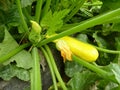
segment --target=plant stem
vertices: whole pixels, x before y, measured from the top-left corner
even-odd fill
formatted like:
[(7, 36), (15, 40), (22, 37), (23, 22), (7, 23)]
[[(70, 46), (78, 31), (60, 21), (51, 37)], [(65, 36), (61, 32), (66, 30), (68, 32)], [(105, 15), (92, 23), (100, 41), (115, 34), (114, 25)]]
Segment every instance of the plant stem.
[(57, 90), (58, 90), (57, 86), (57, 82), (56, 79), (52, 65), (52, 62), (51, 64), (50, 59), (47, 53), (44, 48), (40, 47), (46, 58), (48, 65), (50, 69), (51, 74), (53, 82), (54, 89)]
[(65, 22), (66, 22), (72, 18), (78, 11), (82, 5), (83, 5), (86, 0), (80, 0), (75, 2), (78, 2), (76, 3), (74, 8), (72, 9), (70, 14), (65, 18)]
[(34, 76), (33, 70), (30, 70), (30, 90), (34, 90), (34, 80), (33, 76)]
[(50, 8), (51, 0), (46, 0), (46, 3), (42, 11), (42, 17), (41, 18), (45, 16), (49, 9)]
[(114, 54), (120, 54), (120, 51), (110, 50), (102, 48), (95, 46), (98, 50), (104, 52)]
[(101, 2), (97, 2), (99, 3), (84, 3), (83, 7), (84, 6), (102, 6), (103, 3)]
[(77, 32), (80, 32), (86, 29), (87, 28), (89, 28), (96, 25), (101, 24), (105, 22), (113, 17), (115, 17), (119, 15), (120, 13), (120, 8), (117, 9), (112, 11), (111, 11), (102, 15), (100, 15), (96, 17), (92, 18), (88, 20), (86, 20), (82, 22), (78, 25), (74, 27), (64, 31), (55, 36), (49, 38), (42, 41), (38, 43), (38, 46), (46, 45), (45, 44), (50, 42), (54, 40), (62, 37), (65, 36), (73, 34)]
[(20, 0), (16, 0), (16, 2), (20, 16), (23, 27), (25, 31), (25, 33), (26, 31), (28, 35), (29, 30), (26, 22), (24, 18), (24, 14), (23, 16), (21, 5)]
[(38, 49), (35, 47), (33, 47), (32, 51), (33, 65), (31, 72), (31, 90), (42, 90), (42, 86), (41, 83), (42, 85), (41, 80), (40, 67), (40, 62), (39, 64), (40, 58), (39, 59)]
[(28, 43), (25, 43), (27, 44), (24, 44), (20, 46), (19, 46), (15, 49), (11, 51), (7, 54), (4, 56), (0, 58), (0, 64), (8, 60), (10, 59), (8, 58), (10, 58), (21, 51), (25, 48), (30, 46), (32, 44)]
[[(97, 66), (91, 64), (82, 59), (81, 59), (74, 55), (72, 55), (72, 60), (73, 60), (82, 65), (95, 72), (101, 77), (108, 80), (112, 81), (116, 83), (118, 83), (115, 78), (114, 79), (110, 73), (105, 71), (101, 69)], [(112, 77), (112, 78), (111, 79), (111, 77)]]
[(37, 3), (35, 11), (35, 19), (37, 22), (38, 24), (40, 19), (41, 14), (42, 2), (42, 0), (37, 0)]
[(57, 77), (57, 78), (61, 85), (63, 89), (63, 90), (67, 90), (67, 88), (64, 83), (64, 82), (61, 77), (59, 72), (55, 63), (55, 61), (53, 57), (52, 53), (50, 49), (46, 44), (45, 47), (45, 48), (48, 53), (48, 54), (50, 58), (50, 60), (52, 64), (52, 66)]
[(26, 8), (23, 8), (23, 12), (28, 20), (33, 20), (32, 15), (31, 17)]

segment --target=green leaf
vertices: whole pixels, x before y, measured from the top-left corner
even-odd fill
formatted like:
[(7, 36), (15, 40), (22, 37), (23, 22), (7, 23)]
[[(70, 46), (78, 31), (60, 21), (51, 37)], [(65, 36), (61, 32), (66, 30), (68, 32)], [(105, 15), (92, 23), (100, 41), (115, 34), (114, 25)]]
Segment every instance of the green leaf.
[(67, 61), (65, 64), (65, 74), (70, 77), (74, 76), (74, 74), (82, 71), (83, 70), (83, 66), (81, 66), (77, 63), (73, 61), (71, 62)]
[(120, 4), (119, 6), (120, 0), (102, 0), (103, 4), (101, 10), (102, 11), (114, 10), (115, 9), (120, 8)]
[(52, 11), (49, 11), (43, 18), (41, 22), (41, 26), (49, 30), (47, 32), (48, 35), (56, 33), (54, 32), (61, 28), (63, 24), (63, 20), (62, 19), (68, 14), (69, 10), (67, 9), (63, 9), (65, 10), (62, 10), (58, 12), (57, 11), (52, 14)]
[[(118, 64), (114, 63), (111, 62), (109, 65), (103, 67), (103, 69), (109, 73), (107, 78), (113, 79), (117, 81), (117, 83), (119, 83), (120, 85), (120, 66)], [(109, 76), (110, 74), (110, 78)]]
[(105, 34), (110, 34), (112, 32), (120, 32), (120, 19), (115, 20), (116, 22), (113, 21), (111, 26), (111, 24), (104, 24), (103, 26), (103, 30), (104, 34), (107, 33)]
[(59, 11), (60, 10), (69, 8), (71, 5), (72, 4), (76, 1), (74, 0), (60, 0), (62, 1), (56, 0), (51, 0), (51, 7), (52, 5), (51, 10), (54, 11)]
[(15, 49), (18, 45), (17, 43), (12, 37), (6, 29), (5, 30), (5, 35), (4, 39), (2, 43), (0, 43), (0, 57), (1, 57), (5, 55), (11, 51), (11, 50)]
[(119, 84), (120, 84), (120, 66), (117, 64), (112, 63), (112, 64), (109, 65), (109, 66), (111, 70), (115, 76), (115, 77)]
[[(109, 75), (111, 74), (112, 77), (110, 77), (112, 79), (112, 78), (115, 78), (117, 80), (118, 83), (113, 83), (113, 82), (110, 82), (105, 80), (101, 80), (101, 81), (99, 81), (99, 84), (97, 86), (100, 90), (119, 90), (120, 89), (120, 86), (119, 85), (120, 84), (120, 65), (116, 64), (116, 63), (111, 63), (109, 65), (103, 67), (103, 69), (107, 71), (108, 73), (111, 73)], [(118, 83), (119, 83), (119, 84)]]
[(114, 23), (112, 26), (112, 30), (110, 31), (112, 31), (116, 32), (114, 31), (120, 32), (120, 19), (118, 23)]
[(88, 43), (89, 41), (89, 40), (86, 34), (78, 34), (76, 38), (81, 41)]
[(4, 65), (6, 65), (10, 63), (11, 62), (15, 61), (16, 62), (16, 66), (19, 67), (21, 67), (25, 69), (28, 69), (32, 67), (32, 58), (30, 53), (24, 50), (20, 52), (14, 56), (9, 59), (9, 61), (4, 63)]
[(102, 48), (107, 48), (107, 42), (104, 40), (105, 39), (98, 35), (100, 33), (97, 32), (96, 31), (93, 35), (93, 37), (95, 40), (98, 46)]
[(20, 24), (20, 18), (17, 7), (15, 6), (17, 5), (15, 5), (11, 2), (8, 0), (2, 0), (2, 3), (0, 0), (0, 24), (8, 24), (14, 26), (18, 26), (16, 25)]
[(22, 80), (27, 81), (30, 79), (29, 71), (26, 70), (15, 66), (16, 65), (6, 65), (8, 66), (4, 66), (4, 67), (0, 69), (0, 77), (4, 80), (9, 80), (14, 77), (17, 77)]
[[(98, 35), (98, 32), (95, 32), (93, 35), (93, 37), (95, 40), (98, 46), (102, 48), (107, 48), (108, 44), (107, 42), (102, 36)], [(109, 64), (110, 60), (110, 58), (108, 54), (103, 52), (99, 52), (99, 57), (97, 61), (97, 63), (101, 65), (105, 65)], [(108, 60), (108, 58), (109, 58), (109, 59)]]
[(98, 84), (97, 85), (98, 90), (120, 90), (116, 88), (119, 88), (118, 84), (104, 80), (100, 80)]
[(9, 9), (9, 10), (5, 12), (5, 24), (11, 25), (12, 26), (16, 26), (20, 25), (21, 21), (20, 23), (20, 16), (16, 5), (12, 5)]
[(21, 3), (22, 7), (26, 7), (30, 5), (32, 5), (32, 3), (36, 0), (21, 0)]
[(79, 72), (74, 75), (67, 84), (68, 86), (68, 90), (89, 90), (90, 86), (94, 84), (95, 84), (96, 79), (98, 79), (98, 75), (97, 77), (96, 74), (89, 71), (82, 71), (84, 72), (80, 73)]
[[(17, 54), (9, 59), (9, 61), (5, 62), (4, 65), (6, 65), (10, 63), (11, 62), (15, 61), (16, 62), (18, 67), (21, 67), (27, 69), (32, 67), (32, 58), (30, 53), (24, 50), (23, 50)], [(2, 43), (0, 43), (0, 57), (4, 56), (5, 55), (10, 52), (10, 51), (15, 49), (15, 48), (19, 46), (17, 43), (6, 29), (5, 30), (5, 35), (4, 39)]]

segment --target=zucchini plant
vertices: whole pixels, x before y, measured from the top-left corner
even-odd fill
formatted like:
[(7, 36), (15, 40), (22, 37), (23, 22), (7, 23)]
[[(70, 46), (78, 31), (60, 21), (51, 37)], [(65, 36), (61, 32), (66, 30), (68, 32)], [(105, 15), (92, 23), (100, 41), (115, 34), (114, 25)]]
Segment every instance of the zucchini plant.
[[(44, 56), (50, 71), (52, 80), (53, 83), (49, 86), (48, 90), (60, 90), (58, 89), (67, 90), (92, 90), (96, 88), (100, 90), (120, 90), (120, 65), (119, 61), (120, 53), (120, 34), (119, 30), (120, 18), (120, 7), (119, 5), (120, 1), (114, 0), (54, 0), (4, 0), (0, 2), (0, 62), (0, 77), (4, 80), (11, 80), (14, 76), (24, 81), (30, 82), (30, 88), (27, 90), (42, 90), (44, 85), (42, 81), (42, 65), (44, 60), (42, 57)], [(63, 57), (63, 67), (62, 74), (60, 73), (58, 68), (57, 63), (51, 50), (53, 47), (56, 51), (60, 52), (59, 55)]]

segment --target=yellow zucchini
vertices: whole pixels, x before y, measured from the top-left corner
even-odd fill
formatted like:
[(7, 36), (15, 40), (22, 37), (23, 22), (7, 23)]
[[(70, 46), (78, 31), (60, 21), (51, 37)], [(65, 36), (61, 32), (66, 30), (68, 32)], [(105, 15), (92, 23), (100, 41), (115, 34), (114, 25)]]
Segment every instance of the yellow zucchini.
[(66, 42), (70, 49), (72, 53), (81, 58), (89, 62), (93, 62), (96, 61), (97, 57), (98, 59), (99, 54), (96, 48), (93, 46), (87, 43), (85, 43), (74, 38), (67, 36), (64, 37), (60, 39), (63, 40)]

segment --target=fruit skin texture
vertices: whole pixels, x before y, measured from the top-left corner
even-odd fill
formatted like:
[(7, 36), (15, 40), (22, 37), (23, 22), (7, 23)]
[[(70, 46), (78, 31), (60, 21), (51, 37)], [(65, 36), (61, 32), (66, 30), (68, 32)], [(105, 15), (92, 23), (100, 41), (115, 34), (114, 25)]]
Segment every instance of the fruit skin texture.
[(96, 61), (99, 55), (99, 54), (96, 48), (93, 46), (87, 43), (82, 42), (74, 38), (67, 36), (61, 38), (60, 39), (65, 41), (68, 45), (69, 46), (72, 53), (77, 56), (80, 57), (80, 58), (85, 60), (89, 62), (93, 62)]

